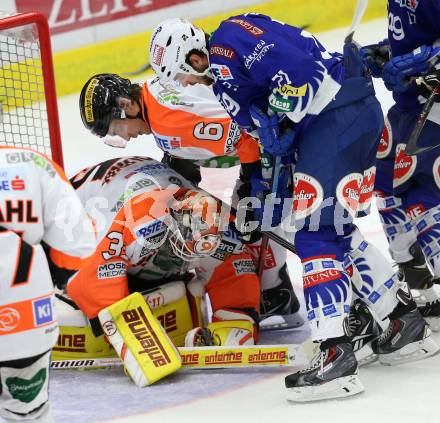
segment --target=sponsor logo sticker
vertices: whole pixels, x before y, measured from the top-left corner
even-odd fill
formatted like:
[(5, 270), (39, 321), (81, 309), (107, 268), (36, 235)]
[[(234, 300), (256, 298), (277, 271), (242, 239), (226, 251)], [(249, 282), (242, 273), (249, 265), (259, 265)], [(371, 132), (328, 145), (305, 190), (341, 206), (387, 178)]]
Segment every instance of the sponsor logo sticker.
[(239, 259), (241, 260), (236, 260), (232, 262), (236, 275), (238, 276), (242, 274), (255, 274), (255, 267), (252, 259)]
[(231, 71), (229, 67), (225, 65), (212, 64), (211, 66), (211, 70), (215, 79), (222, 80), (222, 81), (226, 80), (230, 80), (234, 78)]
[(282, 95), (289, 97), (301, 97), (305, 95), (307, 91), (307, 84), (305, 84), (299, 87), (295, 87), (291, 85), (287, 84), (282, 85), (282, 86), (277, 88), (277, 92)]
[(434, 161), (433, 168), (433, 173), (435, 182), (438, 188), (440, 189), (440, 156)]
[(419, 1), (420, 0), (394, 0), (401, 8), (405, 8), (413, 12), (415, 12), (417, 7), (418, 7)]
[(175, 136), (170, 136), (162, 135), (155, 133), (154, 132), (154, 136), (156, 143), (160, 149), (168, 151), (180, 148), (181, 146), (181, 137)]
[(338, 202), (349, 212), (351, 216), (355, 216), (359, 209), (360, 195), (361, 186), (363, 179), (363, 175), (359, 173), (350, 173), (342, 178), (339, 182), (336, 189), (336, 194)]
[(409, 156), (405, 154), (405, 149), (406, 145), (402, 143), (398, 143), (396, 147), (396, 155), (394, 165), (394, 173), (393, 186), (397, 187), (409, 180), (414, 173), (417, 165), (417, 156)]
[(232, 23), (240, 26), (241, 27), (250, 34), (255, 37), (259, 37), (265, 33), (263, 30), (247, 21), (246, 21), (242, 19), (228, 19), (226, 22)]
[(233, 59), (235, 56), (235, 51), (232, 49), (218, 45), (215, 45), (211, 46), (209, 51), (210, 55), (214, 55), (224, 57), (228, 59)]
[(364, 171), (363, 178), (361, 183), (359, 201), (359, 211), (365, 211), (370, 207), (373, 194), (376, 174), (376, 168), (377, 167), (373, 166)]
[(47, 297), (37, 300), (33, 300), (33, 306), (35, 321), (35, 325), (38, 326), (46, 324), (52, 322), (54, 319), (52, 304), (52, 297)]
[(0, 308), (0, 332), (8, 332), (13, 330), (19, 325), (20, 321), (20, 316), (19, 312), (15, 309), (11, 307)]
[(298, 220), (304, 218), (310, 215), (318, 209), (322, 203), (323, 199), (323, 188), (317, 179), (307, 174), (299, 172), (294, 173), (294, 197), (293, 208), (295, 212), (295, 216)]
[(161, 46), (155, 43), (152, 56), (152, 60), (155, 65), (159, 66), (161, 65), (164, 51), (164, 47)]
[(260, 40), (255, 47), (252, 53), (249, 54), (244, 56), (243, 57), (244, 64), (247, 69), (251, 69), (251, 68), (256, 61), (258, 62), (262, 60), (269, 50), (275, 46), (276, 45), (272, 43), (270, 44), (266, 44), (264, 40)]
[(378, 159), (382, 159), (388, 156), (391, 150), (392, 146), (392, 129), (390, 123), (388, 119), (385, 119), (385, 124), (384, 128), (379, 144), (377, 153), (377, 157)]
[(95, 88), (98, 86), (99, 82), (98, 78), (93, 78), (89, 83), (86, 89), (84, 99), (84, 109), (86, 121), (89, 123), (93, 123), (94, 122), (94, 118), (92, 104), (93, 96)]
[(105, 279), (123, 276), (126, 274), (126, 267), (127, 267), (125, 262), (120, 261), (118, 262), (111, 262), (100, 265), (97, 270), (97, 278), (100, 279)]

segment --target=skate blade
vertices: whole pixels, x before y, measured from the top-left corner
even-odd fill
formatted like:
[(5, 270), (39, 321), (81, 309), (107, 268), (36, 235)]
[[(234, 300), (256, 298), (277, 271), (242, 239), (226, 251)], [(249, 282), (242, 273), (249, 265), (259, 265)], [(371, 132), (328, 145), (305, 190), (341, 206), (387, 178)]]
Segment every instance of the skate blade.
[(364, 366), (370, 365), (378, 360), (378, 355), (374, 353), (370, 345), (371, 344), (366, 344), (359, 350), (355, 352), (355, 354), (358, 364), (359, 367)]
[(261, 321), (259, 325), (260, 331), (282, 330), (298, 328), (304, 325), (304, 321), (298, 312), (290, 315), (276, 316), (272, 316), (265, 319)]
[(429, 324), (430, 328), (433, 332), (439, 332), (440, 330), (440, 317), (431, 317), (427, 316), (429, 317), (424, 317), (425, 321)]
[(354, 374), (349, 376), (338, 378), (323, 384), (314, 386), (308, 386), (291, 388), (287, 388), (287, 400), (293, 402), (307, 402), (342, 398), (352, 396), (360, 393), (364, 391), (364, 387), (360, 380), (358, 375)]
[(379, 360), (382, 365), (388, 365), (388, 366), (404, 364), (404, 363), (416, 361), (424, 359), (440, 353), (440, 348), (437, 343), (433, 339), (429, 327), (426, 327), (425, 337), (422, 340), (409, 344), (402, 348), (390, 354), (379, 354)]

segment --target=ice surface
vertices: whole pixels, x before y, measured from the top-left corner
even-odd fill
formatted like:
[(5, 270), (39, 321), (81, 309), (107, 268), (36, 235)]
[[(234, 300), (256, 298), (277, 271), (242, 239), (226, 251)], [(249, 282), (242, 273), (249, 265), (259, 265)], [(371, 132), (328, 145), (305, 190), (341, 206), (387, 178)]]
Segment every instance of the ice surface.
[[(325, 422), (346, 423), (359, 423), (376, 421), (381, 423), (438, 422), (440, 418), (436, 402), (439, 396), (440, 360), (439, 356), (427, 360), (397, 367), (385, 367), (377, 364), (361, 369), (360, 374), (367, 391), (357, 397), (344, 400), (298, 405), (289, 404), (284, 397), (284, 376), (294, 370), (279, 369), (220, 371), (188, 371), (179, 373), (150, 387), (137, 389), (119, 368), (104, 370), (85, 371), (63, 370), (52, 371), (50, 393), (55, 422), (86, 423), (101, 421), (125, 422), (196, 423), (200, 422), (247, 423), (321, 423)], [(59, 100), (66, 170), (69, 176), (83, 167), (114, 157), (137, 154), (160, 158), (161, 154), (151, 137), (143, 137), (130, 142), (126, 150), (112, 148), (104, 145), (96, 138), (83, 129), (77, 106), (78, 96), (74, 95)], [(231, 190), (224, 191), (227, 179), (233, 183), (235, 172), (228, 170), (207, 170), (204, 174), (204, 181), (217, 195), (227, 197)], [(386, 20), (378, 20), (360, 26), (354, 38), (362, 44), (368, 44), (384, 38), (386, 34)], [(377, 213), (357, 222), (368, 239), (387, 252), (386, 242), (381, 230)], [(300, 342), (306, 335), (306, 328), (301, 330), (264, 333), (261, 342)], [(346, 30), (336, 30), (319, 35), (319, 39), (331, 50), (340, 50)], [(298, 261), (292, 254), (289, 258), (289, 265), (297, 291), (301, 295)], [(377, 90), (385, 112), (392, 103), (391, 96), (379, 82)], [(222, 187), (216, 185), (213, 174), (217, 181), (222, 180)], [(221, 180), (215, 172), (222, 172)], [(435, 337), (440, 343), (440, 336)]]

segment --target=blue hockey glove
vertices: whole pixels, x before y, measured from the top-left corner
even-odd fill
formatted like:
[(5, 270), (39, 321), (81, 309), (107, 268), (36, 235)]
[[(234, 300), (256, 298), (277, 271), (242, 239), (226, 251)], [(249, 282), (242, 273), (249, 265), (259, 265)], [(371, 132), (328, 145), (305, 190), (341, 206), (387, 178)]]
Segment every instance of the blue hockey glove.
[[(252, 243), (258, 240), (261, 236), (260, 231), (263, 223), (263, 230), (270, 230), (269, 226), (277, 226), (281, 223), (284, 199), (292, 197), (292, 188), (290, 182), (290, 166), (282, 166), (280, 171), (279, 178), (277, 197), (281, 199), (280, 204), (274, 204), (272, 216), (264, 216), (266, 197), (271, 191), (272, 183), (270, 172), (265, 169), (256, 171), (251, 175), (250, 179), (245, 181), (241, 179), (236, 186), (236, 191), (239, 201), (249, 197), (256, 198), (260, 201), (258, 207), (251, 207), (250, 204), (239, 203), (239, 209), (246, 206), (245, 210), (241, 210), (240, 218), (234, 221), (235, 230), (241, 234), (244, 242), (248, 243)], [(254, 222), (254, 225), (245, 225), (250, 222)]]
[(386, 39), (376, 44), (368, 45), (360, 48), (360, 54), (365, 66), (370, 70), (372, 76), (376, 78), (382, 77), (383, 69), (385, 65), (390, 59), (390, 47), (388, 39)]
[(279, 118), (277, 114), (270, 116), (262, 112), (259, 108), (254, 105), (250, 106), (250, 113), (254, 122), (257, 127), (258, 134), (260, 139), (260, 142), (263, 146), (265, 151), (276, 156), (285, 156), (291, 154), (294, 150), (295, 131), (288, 129), (280, 136), (279, 122)]
[(407, 90), (410, 83), (410, 77), (426, 73), (430, 67), (429, 60), (431, 59), (432, 51), (432, 47), (423, 45), (419, 47), (412, 52), (392, 58), (383, 68), (383, 78), (385, 85), (390, 91), (397, 92), (403, 92)]
[(266, 202), (272, 200), (267, 195), (271, 193), (272, 181), (271, 177), (264, 171), (255, 172), (251, 178), (251, 197), (255, 197), (259, 199), (261, 203), (261, 206), (253, 209), (254, 219), (259, 221), (262, 224), (275, 227), (281, 223), (284, 200), (292, 196), (292, 190), (289, 184), (290, 180), (290, 166), (282, 166), (278, 178), (278, 189), (275, 197), (281, 200), (279, 201), (274, 201), (272, 216), (263, 216), (267, 206)]

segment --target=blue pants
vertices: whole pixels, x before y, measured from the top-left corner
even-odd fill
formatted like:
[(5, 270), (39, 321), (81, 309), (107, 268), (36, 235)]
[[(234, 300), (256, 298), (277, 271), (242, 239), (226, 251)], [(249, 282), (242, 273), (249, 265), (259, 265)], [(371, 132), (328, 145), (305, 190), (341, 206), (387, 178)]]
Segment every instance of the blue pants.
[(383, 127), (383, 116), (380, 105), (374, 95), (369, 95), (357, 101), (324, 111), (311, 123), (300, 137), (298, 147), (298, 158), (295, 170), (295, 197), (294, 207), (296, 219), (305, 219), (305, 227), (313, 227), (315, 231), (321, 226), (332, 226), (341, 229), (343, 225), (351, 222), (353, 217), (368, 212), (374, 185), (376, 154)]
[[(379, 191), (385, 196), (393, 195), (401, 198), (403, 209), (410, 210), (415, 207), (421, 207), (426, 210), (436, 207), (440, 202), (440, 147), (413, 157), (405, 156), (401, 148), (407, 143), (421, 110), (422, 106), (411, 110), (402, 110), (395, 104), (388, 112), (387, 121), (387, 138), (383, 140), (378, 157), (376, 183), (375, 189)], [(420, 145), (426, 146), (437, 144), (440, 137), (440, 126), (428, 120), (425, 125), (418, 141)]]

